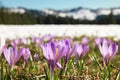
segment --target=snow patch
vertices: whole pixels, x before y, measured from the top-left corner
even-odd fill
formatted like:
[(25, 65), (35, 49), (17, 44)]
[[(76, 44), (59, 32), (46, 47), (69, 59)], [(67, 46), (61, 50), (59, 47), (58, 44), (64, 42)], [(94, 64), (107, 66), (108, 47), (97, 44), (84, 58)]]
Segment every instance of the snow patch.
[(109, 15), (111, 12), (111, 10), (109, 9), (99, 9), (97, 12), (98, 15)]
[(1, 43), (0, 47), (1, 47), (5, 44), (5, 40), (8, 38), (13, 39), (18, 38), (22, 38), (32, 36), (36, 36), (40, 34), (42, 35), (49, 34), (49, 33), (53, 35), (60, 36), (67, 36), (74, 37), (84, 35), (91, 36), (104, 37), (111, 36), (109, 37), (114, 37), (115, 40), (120, 40), (120, 26), (118, 25), (66, 25), (68, 26), (64, 25), (22, 25), (24, 26), (18, 25), (0, 25), (0, 39)]
[(52, 15), (56, 13), (52, 10), (46, 9), (41, 11), (45, 12), (47, 14)]
[(120, 9), (114, 9), (113, 12), (114, 15), (120, 15)]
[(25, 10), (21, 8), (12, 8), (8, 10), (8, 12), (13, 13), (17, 13), (24, 14), (25, 12)]

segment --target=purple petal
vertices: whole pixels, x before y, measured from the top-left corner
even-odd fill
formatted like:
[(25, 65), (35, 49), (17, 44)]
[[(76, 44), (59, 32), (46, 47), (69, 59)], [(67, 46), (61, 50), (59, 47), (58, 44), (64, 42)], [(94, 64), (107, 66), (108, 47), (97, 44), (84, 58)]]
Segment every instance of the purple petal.
[(3, 51), (5, 58), (9, 64), (10, 66), (10, 56), (9, 58), (10, 54), (9, 48), (8, 50), (6, 46), (4, 46), (3, 49)]
[(83, 44), (83, 51), (82, 56), (86, 55), (87, 51), (88, 53), (89, 48), (90, 47), (85, 44)]
[(109, 55), (109, 44), (106, 39), (105, 41), (104, 39), (102, 47), (102, 53), (101, 53), (103, 56), (104, 58), (108, 53)]
[(24, 41), (21, 37), (18, 41), (19, 44), (22, 44)]
[(118, 45), (114, 42), (112, 42), (109, 47), (109, 52), (111, 57), (115, 55), (117, 53), (118, 49)]
[(71, 46), (72, 39), (66, 39), (64, 40), (66, 44), (66, 45)]
[(17, 46), (19, 44), (19, 40), (13, 40), (11, 43), (12, 46)]
[(52, 42), (48, 42), (50, 43), (44, 44), (42, 45), (43, 53), (46, 59), (49, 59), (47, 60), (52, 59), (53, 60), (55, 55), (56, 49), (55, 48), (55, 44)]
[(67, 61), (71, 55), (70, 51), (71, 45), (71, 39), (64, 39), (58, 42), (56, 47), (58, 50), (55, 57), (55, 62), (60, 61), (58, 60), (64, 56), (65, 58), (66, 63)]
[(16, 61), (14, 62), (17, 62), (21, 57), (25, 51), (24, 48), (20, 48), (20, 49), (21, 50), (17, 51), (17, 55), (15, 59)]
[(110, 55), (108, 53), (104, 58), (105, 63), (107, 64), (110, 58)]
[(111, 41), (107, 39), (103, 38), (103, 43), (110, 45)]
[(73, 54), (74, 57), (76, 55), (76, 51), (79, 45), (77, 42), (75, 44), (74, 42), (73, 49), (72, 47), (71, 51)]
[(59, 61), (61, 57), (62, 58), (64, 56), (64, 52), (65, 48), (63, 46), (62, 48), (58, 47), (58, 52), (55, 56), (55, 60), (54, 58), (55, 63)]
[(55, 37), (50, 34), (47, 34), (45, 35), (41, 38), (45, 41), (53, 41), (51, 40)]
[(49, 42), (51, 43), (48, 43), (48, 49), (47, 47), (48, 53), (49, 58), (53, 60), (56, 53), (56, 51), (55, 44), (53, 42)]
[(84, 37), (83, 39), (82, 37), (82, 43), (87, 44), (90, 40), (88, 38)]
[(58, 62), (57, 61), (56, 66), (61, 69), (62, 69), (62, 67), (60, 63)]
[(81, 57), (83, 50), (83, 45), (79, 45), (76, 50), (77, 52), (77, 56)]
[(56, 53), (56, 47), (54, 42), (51, 42), (50, 45), (50, 47), (52, 51), (51, 51), (53, 54), (54, 56)]
[(10, 54), (10, 64), (12, 67), (15, 63), (15, 58), (16, 54), (15, 56), (16, 53), (14, 53), (14, 48), (12, 47), (9, 48)]
[(103, 39), (104, 38), (97, 38), (96, 37), (95, 42), (97, 45), (101, 53), (103, 53), (102, 47)]
[(101, 44), (103, 40), (103, 38), (97, 38), (96, 37), (95, 42), (97, 45), (101, 45)]
[(14, 65), (18, 60), (19, 60), (17, 56), (19, 55), (18, 52), (17, 47), (13, 46), (15, 47), (12, 47), (11, 51), (10, 54), (11, 52), (11, 57), (12, 59), (11, 60)]
[(88, 47), (87, 45), (82, 43), (82, 44), (79, 45), (77, 44), (75, 55), (76, 59), (78, 59), (84, 56), (85, 56), (89, 49), (89, 45)]
[(44, 45), (41, 45), (43, 52), (44, 57), (48, 60), (49, 60), (48, 52), (47, 48), (47, 44), (42, 44)]
[(34, 55), (34, 61), (36, 61), (39, 57), (39, 56), (36, 52)]
[(25, 61), (29, 61), (28, 60), (30, 57), (31, 52), (30, 51), (28, 47), (27, 49), (26, 47), (25, 52), (23, 55)]

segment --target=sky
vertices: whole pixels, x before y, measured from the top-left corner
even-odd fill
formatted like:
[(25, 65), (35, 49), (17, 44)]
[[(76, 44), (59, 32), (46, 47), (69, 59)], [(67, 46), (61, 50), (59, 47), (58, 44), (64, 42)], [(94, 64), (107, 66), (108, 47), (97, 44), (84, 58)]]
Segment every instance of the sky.
[(2, 5), (4, 5), (6, 7), (22, 7), (30, 9), (39, 9), (39, 10), (48, 8), (51, 9), (61, 10), (66, 9), (70, 9), (80, 7), (95, 9), (102, 8), (109, 8), (120, 7), (120, 0), (0, 0)]

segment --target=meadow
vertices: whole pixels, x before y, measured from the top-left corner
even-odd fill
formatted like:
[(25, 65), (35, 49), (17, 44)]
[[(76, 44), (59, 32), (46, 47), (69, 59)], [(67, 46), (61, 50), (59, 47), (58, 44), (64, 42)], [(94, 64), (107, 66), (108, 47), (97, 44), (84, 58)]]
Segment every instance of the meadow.
[[(59, 36), (59, 37), (48, 34), (48, 35), (41, 36), (37, 37), (33, 36), (27, 37), (26, 38), (6, 39), (5, 46), (1, 47), (1, 51), (0, 62), (1, 60), (0, 69), (0, 76), (1, 80), (118, 80), (120, 79), (119, 74), (120, 76), (120, 65), (119, 67), (120, 61), (119, 62), (120, 56), (120, 50), (118, 46), (120, 46), (119, 40), (115, 42), (113, 37), (105, 37), (99, 38), (95, 37), (81, 36), (72, 38), (68, 36), (68, 37)], [(102, 48), (99, 47), (101, 46)]]

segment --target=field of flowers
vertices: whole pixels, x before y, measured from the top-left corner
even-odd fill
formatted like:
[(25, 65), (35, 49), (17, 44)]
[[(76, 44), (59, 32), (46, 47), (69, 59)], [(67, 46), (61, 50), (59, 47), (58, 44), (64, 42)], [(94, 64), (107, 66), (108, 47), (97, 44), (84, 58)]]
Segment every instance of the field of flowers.
[(119, 52), (120, 41), (114, 41), (113, 38), (109, 37), (100, 38), (94, 37), (89, 37), (85, 36), (70, 38), (72, 37), (59, 37), (48, 34), (43, 36), (37, 37), (34, 36), (25, 38), (19, 38), (12, 40), (8, 38), (7, 40), (6, 38), (6, 43), (2, 48), (0, 51), (0, 62), (1, 60), (0, 69), (0, 79), (3, 80), (119, 80), (120, 78), (120, 56)]

